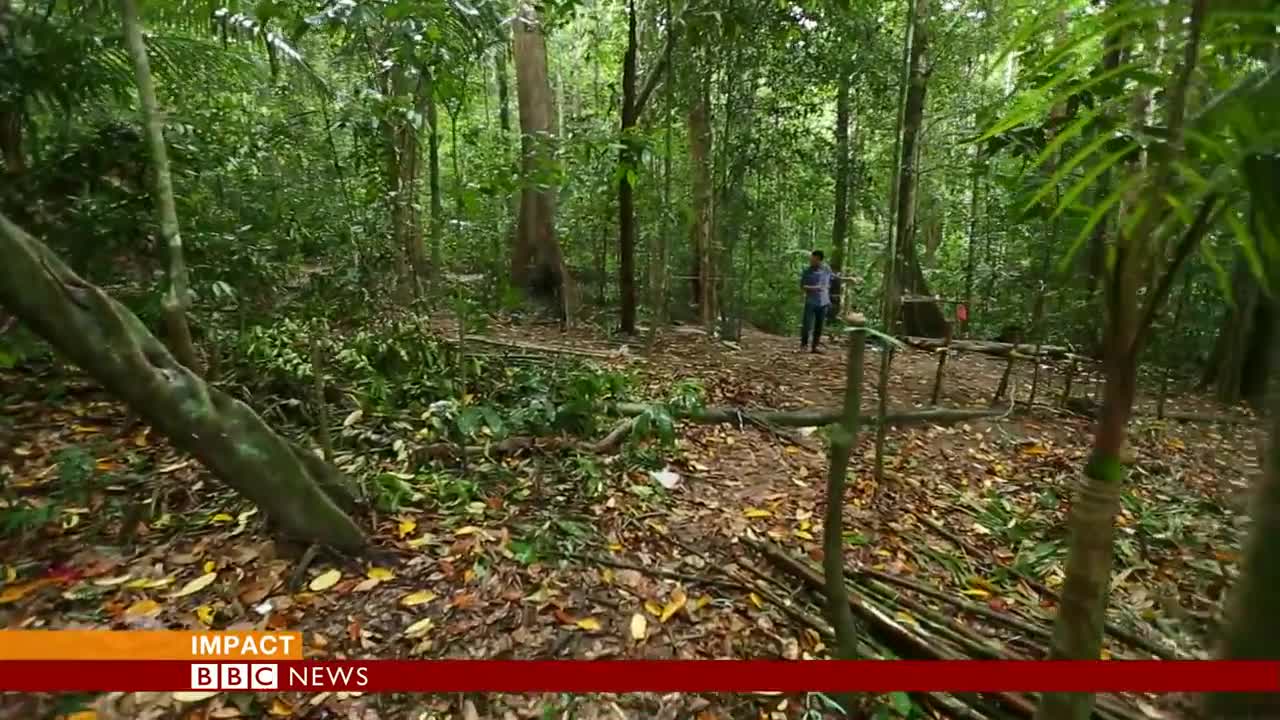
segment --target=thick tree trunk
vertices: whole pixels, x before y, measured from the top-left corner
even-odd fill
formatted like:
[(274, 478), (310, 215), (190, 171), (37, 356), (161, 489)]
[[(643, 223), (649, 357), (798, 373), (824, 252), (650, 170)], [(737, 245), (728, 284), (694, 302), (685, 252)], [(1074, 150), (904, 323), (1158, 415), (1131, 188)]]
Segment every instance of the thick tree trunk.
[(555, 230), (556, 190), (553, 184), (554, 148), (558, 132), (554, 99), (548, 81), (546, 39), (536, 11), (530, 3), (522, 2), (513, 26), (522, 153), (522, 179), (516, 237), (512, 255), (512, 280), (535, 296), (545, 299), (557, 298), (559, 311), (566, 323), (572, 320), (575, 297), (574, 283), (566, 268)]
[(712, 329), (717, 316), (715, 290), (715, 265), (712, 250), (712, 208), (713, 192), (711, 170), (712, 131), (710, 117), (709, 80), (702, 78), (693, 81), (688, 112), (689, 147), (692, 181), (693, 209), (690, 230), (690, 248), (694, 263), (693, 298), (699, 309), (699, 317), (705, 328)]
[[(418, 131), (405, 117), (384, 119), (382, 126), (386, 144), (386, 179), (391, 202), (393, 237), (402, 254), (398, 262), (398, 292), (402, 302), (421, 294), (421, 285), (429, 276), (417, 206), (418, 180), (421, 167), (421, 155)], [(396, 66), (389, 74), (385, 87), (388, 94), (397, 97), (411, 97), (416, 112), (422, 115), (427, 109), (427, 99), (431, 94), (431, 82), (424, 76), (412, 77), (405, 66)]]
[[(847, 69), (842, 67), (839, 72), (837, 83), (836, 123), (835, 127), (834, 198), (834, 212), (832, 230), (831, 268), (836, 275), (840, 275), (844, 269), (849, 219), (849, 134), (851, 77)], [(833, 319), (840, 317), (842, 296), (841, 280), (833, 278), (830, 290), (831, 307), (830, 314)]]
[(95, 286), (77, 276), (45, 246), (0, 215), (0, 298), (23, 322), (124, 401), (179, 448), (195, 456), (218, 477), (258, 505), (290, 536), (350, 551), (364, 547), (363, 533), (339, 506), (352, 506), (355, 487), (331, 466), (276, 434), (247, 406), (211, 386), (174, 358), (134, 315)]
[[(916, 166), (918, 144), (924, 116), (929, 69), (927, 63), (928, 36), (926, 26), (929, 11), (928, 0), (916, 0), (903, 124), (900, 169), (897, 196), (896, 255), (897, 291), (901, 294), (926, 296), (930, 294), (919, 260), (915, 241), (917, 177)], [(945, 321), (939, 304), (930, 302), (901, 303), (903, 330), (906, 334), (939, 337), (945, 334)]]
[(1234, 404), (1243, 399), (1262, 407), (1269, 366), (1268, 349), (1273, 341), (1273, 327), (1269, 317), (1273, 310), (1265, 301), (1259, 284), (1243, 258), (1238, 258), (1231, 283), (1233, 305), (1228, 308), (1206, 370), (1204, 385), (1214, 385), (1217, 399), (1226, 404)]
[(186, 315), (190, 304), (189, 286), (164, 136), (164, 117), (159, 108), (135, 0), (119, 0), (125, 41), (133, 65), (146, 141), (151, 161), (154, 200), (162, 237), (166, 245), (168, 287), (162, 298), (168, 340), (179, 360), (194, 373), (200, 373)]
[[(1260, 449), (1263, 467), (1252, 504), (1253, 527), (1245, 549), (1240, 580), (1231, 593), (1230, 622), (1225, 630), (1221, 655), (1226, 660), (1280, 660), (1280, 585), (1280, 554), (1275, 551), (1280, 539), (1280, 373), (1272, 371), (1270, 394), (1270, 430), (1269, 447)], [(1280, 237), (1280, 202), (1275, 197), (1275, 185), (1280, 179), (1280, 153), (1269, 156), (1255, 156), (1246, 161), (1246, 174), (1250, 177), (1254, 237), (1265, 238), (1260, 244), (1275, 249), (1274, 244)], [(1210, 718), (1280, 717), (1280, 693), (1262, 694), (1218, 694), (1207, 697)], [(1280, 294), (1273, 292), (1267, 303), (1267, 329), (1272, 337), (1280, 337)], [(1270, 253), (1267, 271), (1272, 289), (1280, 280), (1280, 257)], [(1280, 351), (1272, 347), (1264, 350), (1274, 367)]]

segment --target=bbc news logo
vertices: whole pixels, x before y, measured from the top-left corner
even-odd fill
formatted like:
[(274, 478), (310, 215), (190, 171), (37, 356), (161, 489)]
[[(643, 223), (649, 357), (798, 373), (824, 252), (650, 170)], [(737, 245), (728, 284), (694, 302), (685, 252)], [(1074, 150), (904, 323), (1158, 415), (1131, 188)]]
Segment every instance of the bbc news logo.
[(216, 663), (218, 664), (191, 664), (191, 690), (277, 690), (279, 682), (278, 664)]

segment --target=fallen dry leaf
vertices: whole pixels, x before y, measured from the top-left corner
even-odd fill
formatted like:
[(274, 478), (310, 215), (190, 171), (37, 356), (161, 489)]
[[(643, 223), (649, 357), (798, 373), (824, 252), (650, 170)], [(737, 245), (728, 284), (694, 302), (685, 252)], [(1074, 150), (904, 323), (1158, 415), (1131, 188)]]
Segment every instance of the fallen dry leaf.
[(180, 589), (168, 595), (167, 598), (174, 599), (184, 597), (194, 594), (204, 589), (214, 582), (217, 578), (217, 572), (209, 572), (190, 581)]
[(308, 586), (311, 591), (318, 592), (328, 590), (338, 583), (342, 575), (338, 569), (331, 569), (314, 578)]
[(429, 602), (433, 600), (437, 597), (436, 593), (429, 590), (420, 590), (405, 596), (401, 599), (400, 604), (406, 607), (411, 607)]
[(647, 621), (643, 613), (634, 613), (631, 618), (630, 625), (630, 630), (632, 638), (637, 641), (641, 641), (645, 639), (647, 632)]
[(179, 702), (186, 703), (194, 703), (203, 701), (218, 695), (218, 692), (198, 691), (180, 691), (172, 693), (173, 699)]
[(585, 618), (575, 622), (576, 626), (584, 630), (595, 632), (601, 630), (601, 623), (594, 618)]
[(156, 615), (161, 611), (161, 607), (156, 601), (149, 599), (144, 599), (135, 602), (125, 610), (126, 617), (151, 617)]
[(6, 586), (0, 593), (0, 604), (4, 604), (14, 602), (23, 598), (31, 592), (40, 588), (54, 583), (55, 581), (49, 578), (46, 578), (15, 585)]
[(662, 610), (659, 620), (664, 623), (685, 606), (687, 599), (685, 592), (681, 589), (677, 588), (672, 594), (667, 604)]
[(420, 620), (412, 624), (404, 630), (404, 635), (409, 638), (416, 639), (424, 636), (433, 628), (434, 624), (433, 619), (428, 617)]
[(196, 608), (195, 613), (199, 621), (206, 626), (212, 626), (215, 613), (214, 609), (208, 605), (202, 605)]

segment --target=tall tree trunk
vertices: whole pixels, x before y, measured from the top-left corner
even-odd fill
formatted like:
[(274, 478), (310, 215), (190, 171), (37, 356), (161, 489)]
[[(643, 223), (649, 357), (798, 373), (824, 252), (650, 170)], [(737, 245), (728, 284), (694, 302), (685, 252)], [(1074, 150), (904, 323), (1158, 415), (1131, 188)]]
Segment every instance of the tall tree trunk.
[(513, 27), (522, 154), (521, 171), (522, 179), (516, 236), (512, 256), (512, 281), (538, 297), (545, 299), (558, 298), (558, 311), (565, 323), (572, 322), (575, 297), (574, 282), (567, 270), (555, 231), (556, 190), (550, 177), (555, 164), (554, 147), (558, 133), (554, 103), (547, 75), (547, 54), (545, 37), (535, 9), (529, 2), (521, 2)]
[(628, 38), (623, 63), (621, 121), (620, 134), (618, 196), (619, 222), (619, 280), (621, 332), (628, 334), (634, 333), (636, 320), (635, 255), (636, 239), (633, 178), (639, 175), (639, 157), (633, 136), (636, 121), (637, 65), (638, 44), (635, 0), (628, 2)]
[(443, 200), (441, 191), (439, 154), (440, 140), (438, 117), (438, 110), (433, 71), (424, 70), (423, 76), (424, 84), (421, 99), (424, 108), (428, 134), (428, 181), (430, 200), (430, 245), (431, 259), (429, 271), (429, 286), (437, 292), (442, 271)]
[(633, 180), (639, 176), (640, 148), (634, 136), (634, 128), (656, 86), (665, 77), (675, 36), (672, 29), (668, 28), (666, 49), (643, 86), (638, 89), (638, 46), (636, 9), (634, 0), (628, 2), (628, 44), (624, 55), (622, 84), (623, 92), (620, 122), (619, 176), (618, 193), (619, 219), (619, 278), (621, 331), (628, 334), (634, 333), (637, 313), (637, 297), (635, 285), (635, 255), (636, 237)]
[(692, 182), (693, 208), (690, 232), (690, 246), (694, 260), (694, 300), (698, 307), (701, 323), (709, 329), (713, 326), (716, 315), (714, 265), (711, 249), (712, 196), (713, 192), (711, 170), (712, 131), (710, 117), (709, 80), (705, 77), (692, 80), (688, 114), (689, 148)]
[(0, 214), (0, 303), (16, 314), (22, 322), (119, 397), (178, 448), (194, 455), (215, 475), (256, 504), (290, 536), (352, 552), (365, 545), (362, 532), (340, 507), (354, 505), (354, 487), (346, 478), (310, 451), (300, 448), (273, 432), (249, 407), (207, 383), (174, 358), (134, 315), (96, 286), (78, 277), (49, 249)]
[[(499, 125), (504, 153), (511, 136), (511, 117), (507, 62), (511, 46), (509, 37), (496, 52), (495, 61), (495, 75), (497, 84)], [(518, 210), (517, 195), (509, 189), (504, 189), (505, 206), (507, 210), (506, 221), (509, 225), (505, 227), (501, 225), (507, 240), (505, 248), (514, 248), (515, 244), (516, 221)], [(498, 235), (495, 234), (493, 260), (495, 267), (495, 275), (502, 275), (502, 251), (498, 247)], [(518, 175), (518, 164), (513, 162), (510, 167), (509, 178)]]
[[(849, 219), (849, 131), (851, 74), (842, 66), (837, 79), (837, 98), (836, 107), (834, 181), (834, 213), (832, 229), (831, 267), (836, 275), (840, 275), (844, 268)], [(831, 315), (833, 319), (839, 317), (842, 299), (842, 281), (834, 277), (831, 287)]]
[[(929, 40), (926, 28), (929, 9), (928, 0), (916, 0), (911, 43), (907, 92), (904, 113), (900, 171), (897, 190), (896, 261), (897, 286), (902, 294), (929, 295), (929, 290), (921, 268), (915, 241), (915, 215), (917, 186), (916, 171), (917, 150), (924, 116), (927, 86), (930, 70), (927, 66), (927, 51)], [(901, 304), (903, 331), (909, 335), (940, 337), (945, 333), (945, 320), (938, 304), (930, 302), (914, 302)]]
[(1273, 329), (1269, 321), (1270, 310), (1257, 279), (1252, 273), (1242, 254), (1237, 259), (1231, 282), (1232, 304), (1228, 307), (1210, 358), (1204, 380), (1204, 385), (1214, 384), (1216, 398), (1223, 403), (1234, 404), (1243, 399), (1259, 407), (1263, 405), (1265, 385), (1268, 372), (1267, 351), (1273, 339)]
[(146, 141), (151, 161), (153, 182), (152, 186), (161, 234), (166, 246), (168, 287), (162, 300), (169, 342), (180, 362), (197, 375), (200, 371), (186, 315), (190, 304), (189, 286), (164, 136), (164, 118), (158, 104), (135, 0), (119, 0), (125, 41), (133, 65)]
[[(393, 238), (402, 251), (398, 263), (398, 292), (401, 302), (421, 295), (421, 285), (429, 276), (417, 203), (421, 158), (418, 131), (405, 116), (392, 116), (384, 119), (381, 123), (386, 143), (386, 175), (392, 210)], [(389, 96), (410, 98), (415, 111), (420, 115), (426, 112), (431, 91), (430, 79), (423, 73), (414, 78), (402, 64), (391, 69), (384, 87)]]
[(974, 163), (971, 175), (969, 216), (966, 266), (964, 282), (964, 298), (966, 313), (966, 318), (962, 324), (959, 333), (960, 337), (968, 337), (968, 319), (973, 311), (974, 291), (976, 268), (976, 254), (978, 219), (980, 205), (979, 196), (982, 176), (981, 149), (975, 146)]
[[(26, 115), (25, 110), (25, 97), (21, 92), (21, 88), (15, 88), (4, 105), (0, 105), (0, 159), (4, 164), (6, 173), (12, 177), (25, 173), (27, 165), (23, 144), (23, 132)], [(11, 0), (0, 0), (0, 56), (9, 55), (15, 52), (17, 44), (13, 36)]]

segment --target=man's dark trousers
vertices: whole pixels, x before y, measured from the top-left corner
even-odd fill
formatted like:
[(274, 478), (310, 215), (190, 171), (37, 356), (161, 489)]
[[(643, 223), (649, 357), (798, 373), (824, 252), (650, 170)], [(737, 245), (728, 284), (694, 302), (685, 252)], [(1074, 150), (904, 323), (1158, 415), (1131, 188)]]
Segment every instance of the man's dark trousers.
[[(804, 310), (802, 324), (801, 347), (809, 346), (816, 350), (822, 333), (825, 317), (828, 310), (828, 306), (806, 303)], [(810, 345), (810, 338), (813, 339)]]

